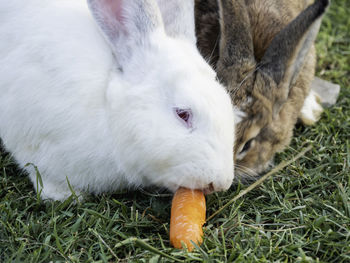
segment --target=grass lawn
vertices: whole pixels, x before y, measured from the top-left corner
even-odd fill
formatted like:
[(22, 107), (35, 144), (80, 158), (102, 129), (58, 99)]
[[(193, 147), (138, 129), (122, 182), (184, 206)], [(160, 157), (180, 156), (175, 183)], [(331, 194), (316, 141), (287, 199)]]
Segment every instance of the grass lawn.
[[(276, 163), (290, 159), (308, 145), (312, 145), (314, 149), (297, 161), (269, 179), (209, 221), (206, 226), (204, 245), (191, 253), (170, 248), (168, 237), (171, 195), (166, 192), (158, 193), (154, 191), (127, 191), (96, 197), (90, 196), (82, 203), (74, 204), (69, 200), (63, 203), (57, 202), (49, 202), (43, 203), (39, 201), (28, 178), (19, 170), (7, 154), (2, 153), (0, 159), (0, 262), (173, 262), (177, 261), (190, 262), (200, 261), (213, 262), (350, 262), (350, 12), (348, 0), (332, 0), (332, 6), (324, 20), (317, 44), (319, 58), (317, 72), (318, 77), (340, 84), (342, 88), (340, 98), (335, 106), (325, 111), (322, 118), (315, 127), (306, 127), (298, 126), (295, 131), (295, 137), (290, 147), (276, 157)], [(236, 185), (224, 193), (214, 194), (207, 197), (207, 215), (210, 215), (248, 186)]]

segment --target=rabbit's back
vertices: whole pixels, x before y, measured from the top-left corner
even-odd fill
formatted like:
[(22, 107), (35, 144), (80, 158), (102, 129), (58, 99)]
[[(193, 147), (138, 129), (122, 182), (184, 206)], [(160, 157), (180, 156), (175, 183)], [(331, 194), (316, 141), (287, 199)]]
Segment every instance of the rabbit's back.
[[(33, 122), (37, 122), (37, 127), (41, 127), (45, 123), (52, 123), (46, 127), (53, 131), (59, 131), (61, 127), (70, 127), (75, 121), (65, 117), (67, 111), (72, 112), (67, 116), (75, 116), (85, 120), (89, 108), (103, 107), (105, 90), (109, 72), (112, 65), (112, 56), (89, 14), (85, 1), (39, 1), (35, 0), (23, 1), (1, 1), (0, 32), (0, 39), (6, 40), (0, 42), (0, 116), (1, 127), (6, 127), (17, 124), (22, 126), (22, 132), (28, 126), (28, 134), (32, 130)], [(5, 138), (16, 136), (8, 129), (1, 129), (0, 134)], [(69, 126), (67, 122), (72, 122)]]
[[(282, 29), (304, 9), (314, 1), (310, 0), (298, 0), (294, 1), (282, 0), (244, 0), (248, 11), (254, 47), (254, 56), (259, 60), (262, 56), (275, 35)], [(212, 65), (215, 65), (218, 59), (220, 31), (218, 5), (217, 0), (195, 0), (196, 6), (196, 30), (198, 41), (198, 46), (203, 56), (209, 60)]]
[(282, 29), (298, 15), (304, 9), (314, 1), (308, 0), (297, 0), (293, 1), (285, 0), (245, 0), (245, 1), (249, 15), (251, 26), (253, 40), (255, 56), (257, 60), (261, 59), (272, 40), (281, 29)]
[[(11, 83), (11, 91), (3, 84), (0, 88), (10, 92), (14, 90), (31, 93), (46, 92), (52, 95), (66, 93), (68, 100), (75, 98), (78, 102), (78, 96), (72, 96), (73, 93), (79, 93), (84, 94), (89, 87), (98, 87), (105, 83), (108, 76), (108, 72), (112, 65), (112, 56), (110, 50), (98, 30), (88, 11), (85, 1), (80, 0), (74, 1), (44, 1), (30, 0), (25, 2), (16, 0), (10, 1), (1, 0), (0, 5), (2, 13), (0, 17), (0, 38), (4, 40), (0, 42), (0, 62), (2, 66), (0, 69), (2, 82), (17, 80), (15, 84)], [(90, 85), (93, 81), (100, 82), (100, 85)], [(24, 89), (23, 84), (29, 84)], [(81, 81), (87, 82), (82, 86)], [(34, 82), (37, 85), (29, 85)]]
[[(117, 165), (111, 154), (114, 150), (110, 145), (106, 116), (106, 91), (113, 60), (109, 47), (101, 36), (87, 9), (86, 2), (81, 0), (69, 1), (14, 0), (10, 1), (0, 0), (0, 39), (6, 41), (0, 41), (0, 135), (7, 149), (11, 152), (22, 167), (29, 162), (36, 163), (43, 175), (49, 170), (56, 176), (55, 180), (65, 181), (64, 177), (74, 171), (78, 174), (85, 174), (84, 182), (80, 176), (71, 178), (71, 184), (87, 184), (99, 188), (102, 184), (92, 184), (94, 174), (103, 173), (107, 177), (121, 180), (114, 176)], [(104, 166), (99, 166), (102, 157)], [(95, 166), (96, 170), (90, 168)], [(87, 179), (91, 175), (91, 180)]]
[[(254, 55), (257, 61), (260, 61), (275, 36), (295, 18), (309, 5), (313, 3), (313, 0), (297, 0), (293, 1), (285, 0), (245, 0), (250, 19), (254, 50)], [(289, 99), (283, 109), (281, 116), (281, 126), (279, 131), (288, 130), (283, 127), (291, 117), (296, 120), (303, 104), (305, 98), (309, 92), (311, 82), (314, 76), (316, 61), (316, 53), (314, 45), (312, 45), (307, 55), (307, 58), (295, 84), (293, 89), (291, 89)]]

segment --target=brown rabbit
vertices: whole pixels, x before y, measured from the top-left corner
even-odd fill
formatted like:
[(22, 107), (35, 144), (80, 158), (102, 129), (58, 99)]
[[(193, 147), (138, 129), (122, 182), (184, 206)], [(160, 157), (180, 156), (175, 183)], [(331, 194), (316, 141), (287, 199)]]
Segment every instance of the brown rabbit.
[(241, 113), (236, 132), (235, 156), (236, 172), (240, 179), (246, 179), (257, 175), (267, 169), (275, 153), (283, 150), (290, 142), (294, 127), (299, 116), (305, 124), (313, 124), (319, 117), (323, 109), (317, 102), (316, 95), (310, 92), (310, 85), (315, 73), (315, 52), (314, 41), (318, 32), (322, 16), (329, 4), (329, 0), (317, 0), (313, 3), (307, 0), (196, 0), (196, 22), (197, 44), (202, 54), (216, 70), (218, 77), (227, 88), (235, 105)]

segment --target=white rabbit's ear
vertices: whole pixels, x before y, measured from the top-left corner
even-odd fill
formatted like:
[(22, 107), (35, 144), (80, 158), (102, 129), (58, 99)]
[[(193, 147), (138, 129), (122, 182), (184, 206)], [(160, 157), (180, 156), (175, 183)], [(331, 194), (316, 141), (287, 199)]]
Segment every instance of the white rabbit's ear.
[(184, 38), (190, 40), (194, 44), (196, 44), (195, 28), (194, 7), (194, 0), (157, 0), (162, 16), (164, 23), (165, 29), (167, 34), (172, 37), (179, 38), (177, 37)]
[(149, 42), (151, 33), (158, 29), (163, 27), (160, 11), (154, 0), (87, 0), (89, 7), (94, 18), (110, 44), (117, 58), (118, 62), (122, 65), (129, 59), (135, 49), (147, 45)]

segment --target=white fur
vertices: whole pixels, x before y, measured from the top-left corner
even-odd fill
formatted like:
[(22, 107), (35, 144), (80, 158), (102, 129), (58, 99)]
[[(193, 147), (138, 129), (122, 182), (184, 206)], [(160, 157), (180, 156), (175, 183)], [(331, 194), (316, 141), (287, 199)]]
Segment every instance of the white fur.
[(238, 108), (239, 107), (234, 107), (234, 114), (235, 124), (239, 123), (247, 117), (247, 114), (243, 111)]
[(157, 0), (160, 10), (162, 14), (166, 32), (169, 36), (179, 38), (183, 38), (187, 39), (193, 43), (193, 45), (196, 45), (195, 26), (195, 21), (194, 12), (195, 14), (194, 5), (194, 0)]
[(317, 95), (312, 89), (306, 98), (300, 113), (300, 117), (304, 124), (311, 125), (318, 121), (323, 111), (323, 109), (319, 102), (319, 100)]
[[(44, 185), (42, 197), (61, 201), (70, 195), (67, 179), (76, 192), (88, 191), (96, 194), (121, 188), (154, 185), (174, 190), (181, 186), (192, 188), (205, 188), (212, 182), (216, 191), (227, 189), (233, 180), (233, 160), (234, 124), (231, 100), (224, 88), (215, 81), (215, 74), (202, 58), (192, 43), (181, 38), (166, 36), (159, 10), (153, 0), (116, 0), (112, 3), (122, 5), (122, 16), (111, 16), (105, 6), (111, 4), (111, 0), (91, 0), (90, 5), (97, 20), (94, 20), (84, 0), (10, 0), (0, 0), (0, 135), (4, 144), (23, 168), (28, 163), (36, 164), (41, 174)], [(174, 114), (173, 107), (191, 108), (193, 113), (193, 129), (187, 129)], [(104, 25), (109, 19), (122, 19), (116, 28)], [(35, 187), (36, 176), (33, 168), (28, 165), (27, 169)], [(107, 17), (104, 21), (99, 15)]]

